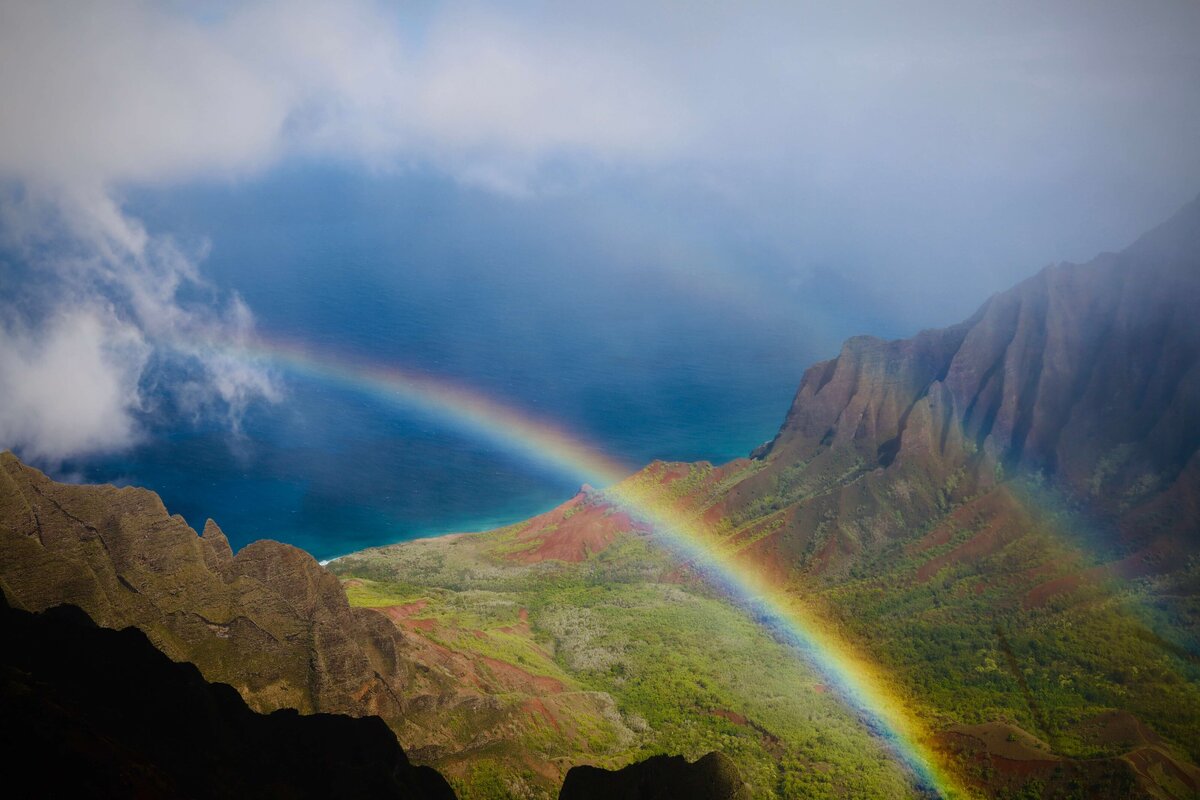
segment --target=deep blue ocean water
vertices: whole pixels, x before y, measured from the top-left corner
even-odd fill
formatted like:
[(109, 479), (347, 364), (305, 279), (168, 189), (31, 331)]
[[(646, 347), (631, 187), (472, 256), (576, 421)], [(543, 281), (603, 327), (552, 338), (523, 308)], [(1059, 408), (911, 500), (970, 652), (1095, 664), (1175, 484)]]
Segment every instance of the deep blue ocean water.
[[(510, 199), (420, 174), (369, 177), (331, 169), (277, 173), (249, 184), (216, 184), (130, 194), (125, 207), (155, 232), (171, 231), (187, 248), (210, 243), (202, 272), (222, 292), (238, 291), (253, 311), (260, 331), (370, 360), (444, 376), (594, 441), (609, 455), (635, 467), (655, 458), (724, 461), (744, 454), (775, 433), (807, 364), (835, 354), (837, 340), (863, 330), (848, 302), (811, 284), (798, 294), (773, 285), (774, 272), (751, 268), (771, 258), (740, 242), (710, 237), (705, 220), (689, 218), (686, 208), (627, 207), (616, 186), (581, 199), (554, 195)], [(528, 517), (566, 500), (579, 488), (575, 478), (542, 469), (431, 419), (347, 389), (280, 370), (281, 402), (252, 405), (237, 436), (218, 420), (146, 419), (146, 441), (130, 451), (58, 467), (87, 481), (146, 485), (197, 529), (212, 516), (237, 547), (261, 537), (287, 541), (323, 559), (369, 546), (450, 531), (486, 529)]]

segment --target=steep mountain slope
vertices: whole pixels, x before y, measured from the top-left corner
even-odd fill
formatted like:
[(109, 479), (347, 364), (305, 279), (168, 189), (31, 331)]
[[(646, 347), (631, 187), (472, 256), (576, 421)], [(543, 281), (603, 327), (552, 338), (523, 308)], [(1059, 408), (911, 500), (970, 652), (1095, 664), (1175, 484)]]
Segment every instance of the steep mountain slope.
[(229, 687), (204, 681), (194, 666), (170, 661), (136, 629), (116, 631), (99, 628), (78, 608), (64, 605), (38, 615), (9, 608), (0, 595), (0, 635), (5, 643), (0, 658), (0, 765), (9, 787), (40, 797), (242, 798), (392, 798), (410, 800), (454, 800), (448, 783), (432, 768), (412, 766), (386, 726), (377, 718), (356, 719), (339, 715), (257, 714)]
[(338, 582), (301, 550), (274, 542), (255, 542), (234, 557), (223, 533), (211, 520), (199, 538), (179, 516), (170, 516), (155, 493), (140, 489), (58, 484), (4, 452), (0, 461), (0, 584), (13, 606), (35, 611), (66, 603), (79, 606), (99, 624), (109, 628), (138, 627), (170, 658), (195, 663), (207, 679), (232, 684), (254, 709), (267, 711), (284, 708), (400, 718), (399, 694), (408, 682), (408, 667), (402, 659), (404, 640), (377, 615), (351, 609)]
[(1005, 475), (1040, 475), (1086, 507), (1090, 515), (1121, 532), (1121, 551), (1179, 555), (1195, 549), (1200, 528), (1200, 321), (1194, 310), (1200, 302), (1200, 198), (1122, 253), (1102, 255), (1087, 265), (1060, 264), (989, 300), (968, 322), (891, 343), (864, 336), (847, 341), (837, 358), (809, 367), (778, 436), (755, 454), (762, 468), (719, 500), (719, 513), (739, 523), (768, 511), (782, 511), (785, 520), (776, 533), (755, 543), (765, 559), (820, 570), (833, 568), (863, 547), (903, 535), (947, 505), (959, 503), (999, 484)]
[[(1121, 253), (1102, 255), (1087, 265), (1060, 264), (991, 299), (969, 321), (902, 340), (850, 339), (836, 358), (808, 368), (779, 434), (750, 457), (724, 465), (656, 463), (630, 478), (719, 536), (725, 551), (788, 584), (880, 668), (941, 733), (940, 746), (982, 792), (990, 795), (1188, 798), (1200, 788), (1200, 562), (1200, 317), (1200, 204), (1200, 199)], [(642, 533), (602, 492), (585, 492), (568, 504), (511, 530), (475, 538), (493, 565), (620, 561), (623, 542)], [(336, 565), (344, 579), (375, 578), (401, 589), (407, 603), (431, 602), (463, 587), (427, 568), (422, 543), (361, 553)], [(533, 613), (529, 624), (557, 648), (571, 640)], [(472, 589), (500, 588), (482, 569)], [(685, 569), (660, 575), (693, 589)]]

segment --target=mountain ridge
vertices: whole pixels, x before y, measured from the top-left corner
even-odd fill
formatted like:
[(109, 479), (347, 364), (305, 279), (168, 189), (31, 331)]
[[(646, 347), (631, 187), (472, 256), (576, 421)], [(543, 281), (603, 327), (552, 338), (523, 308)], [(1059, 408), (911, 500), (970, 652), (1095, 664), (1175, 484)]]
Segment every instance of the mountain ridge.
[[(1150, 506), (1156, 489), (1189, 493), (1200, 474), (1200, 325), (1189, 310), (1200, 303), (1200, 202), (1200, 197), (1120, 253), (1102, 255), (1087, 264), (1055, 264), (985, 302), (968, 321), (893, 341), (858, 336), (847, 341), (837, 357), (808, 367), (777, 436), (753, 454), (765, 467), (732, 492), (724, 510), (733, 517), (746, 510), (747, 500), (775, 493), (788, 466), (804, 463), (812, 495), (814, 473), (845, 482), (847, 471), (870, 482), (874, 471), (903, 472), (905, 460), (940, 478), (964, 471), (951, 502), (995, 486), (1005, 473), (1045, 473), (1075, 497), (1083, 497), (1111, 524), (1137, 521), (1142, 539), (1154, 537)], [(1200, 518), (1191, 512), (1173, 522), (1173, 531), (1200, 525)]]

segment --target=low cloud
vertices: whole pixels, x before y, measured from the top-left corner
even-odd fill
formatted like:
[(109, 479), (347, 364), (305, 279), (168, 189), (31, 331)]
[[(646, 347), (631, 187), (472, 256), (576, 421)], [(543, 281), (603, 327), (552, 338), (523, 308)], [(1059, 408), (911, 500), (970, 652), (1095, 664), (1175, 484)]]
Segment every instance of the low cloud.
[(141, 404), (138, 382), (151, 350), (137, 327), (123, 322), (109, 309), (98, 307), (59, 311), (30, 331), (11, 321), (0, 323), (0, 410), (0, 441), (43, 463), (57, 463), (69, 457), (124, 448), (136, 442), (139, 430), (133, 414)]
[(239, 297), (223, 295), (204, 281), (196, 266), (203, 253), (186, 253), (167, 235), (151, 235), (139, 223), (123, 214), (106, 192), (74, 187), (45, 192), (34, 184), (2, 196), (0, 219), (3, 250), (17, 265), (8, 265), (3, 278), (11, 285), (0, 305), (0, 430), (0, 444), (51, 466), (69, 458), (122, 449), (135, 443), (142, 432), (141, 420), (165, 404), (193, 417), (218, 415), (237, 431), (242, 415), (252, 401), (277, 399), (279, 391), (269, 371), (235, 351), (253, 335), (253, 317)]

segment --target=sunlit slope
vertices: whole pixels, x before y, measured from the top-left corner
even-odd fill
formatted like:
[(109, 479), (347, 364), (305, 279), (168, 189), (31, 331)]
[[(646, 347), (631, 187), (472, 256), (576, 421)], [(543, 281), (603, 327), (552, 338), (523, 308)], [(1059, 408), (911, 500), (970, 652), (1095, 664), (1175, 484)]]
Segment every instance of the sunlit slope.
[[(518, 528), (444, 543), (419, 543), (371, 553), (338, 565), (344, 576), (374, 578), (407, 602), (471, 604), (465, 588), (529, 593), (517, 602), (529, 611), (530, 634), (546, 660), (573, 682), (611, 693), (619, 713), (639, 713), (625, 687), (638, 673), (613, 674), (610, 685), (585, 682), (604, 669), (583, 669), (566, 658), (569, 628), (538, 616), (534, 596), (545, 594), (582, 615), (595, 613), (596, 594), (666, 581), (679, 591), (723, 603), (684, 567), (664, 558), (626, 512), (630, 496), (704, 534), (705, 552), (779, 587), (865, 659), (894, 702), (932, 731), (939, 757), (974, 790), (992, 796), (1191, 797), (1200, 785), (1200, 670), (1197, 665), (1200, 570), (1200, 328), (1200, 201), (1119, 254), (1105, 254), (1088, 264), (1055, 266), (989, 301), (963, 324), (892, 343), (864, 337), (848, 341), (837, 358), (809, 368), (778, 436), (748, 459), (721, 466), (655, 463), (609, 493), (590, 493)], [(763, 744), (750, 771), (760, 792), (781, 775), (790, 757)], [(661, 613), (621, 599), (610, 625), (656, 631)], [(471, 552), (470, 567), (452, 558), (445, 570), (417, 559), (441, 549)], [(681, 671), (708, 683), (718, 657), (707, 654)], [(668, 648), (635, 666), (645, 671), (673, 658)], [(755, 713), (730, 706), (719, 719), (755, 721)], [(791, 686), (814, 681), (793, 656)], [(617, 565), (640, 576), (631, 584), (610, 578)], [(694, 685), (676, 684), (677, 697), (693, 697)], [(715, 627), (699, 652), (718, 648)], [(645, 737), (673, 740), (650, 725)], [(737, 630), (735, 610), (722, 630)]]
[[(597, 495), (582, 495), (562, 508), (521, 526), (488, 533), (420, 541), (358, 553), (329, 565), (343, 579), (352, 603), (377, 608), (390, 617), (416, 648), (441, 655), (435, 667), (455, 676), (444, 684), (445, 695), (409, 696), (408, 718), (415, 727), (403, 737), (417, 758), (440, 767), (464, 798), (509, 796), (515, 785), (532, 796), (552, 796), (566, 769), (579, 762), (616, 767), (656, 753), (678, 753), (694, 758), (716, 749), (731, 757), (746, 777), (754, 797), (914, 796), (906, 773), (805, 664), (726, 599), (679, 573), (677, 562)], [(558, 530), (595, 530), (614, 518), (612, 535), (599, 552), (580, 552), (569, 561), (538, 557)], [(447, 729), (445, 709), (455, 708), (459, 727)]]

